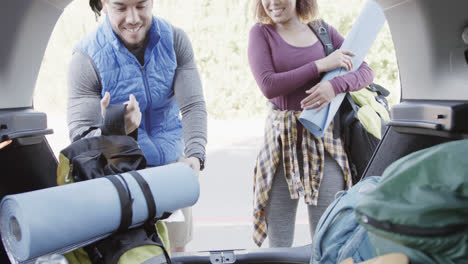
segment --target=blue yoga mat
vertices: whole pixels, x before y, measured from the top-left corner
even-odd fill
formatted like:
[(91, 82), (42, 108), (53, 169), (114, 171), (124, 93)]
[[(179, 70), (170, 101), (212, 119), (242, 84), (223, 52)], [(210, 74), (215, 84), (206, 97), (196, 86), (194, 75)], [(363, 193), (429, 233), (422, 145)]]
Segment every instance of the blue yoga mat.
[[(350, 50), (356, 54), (352, 59), (354, 67), (351, 71), (352, 72), (359, 68), (385, 22), (386, 21), (385, 16), (381, 8), (372, 0), (368, 0), (356, 21), (344, 41), (340, 49)], [(299, 121), (314, 135), (318, 137), (323, 137), (324, 133), (330, 124), (339, 108), (346, 94), (342, 93), (336, 96), (325, 108), (318, 112), (314, 109), (304, 110), (299, 117)], [(344, 68), (338, 68), (325, 74), (321, 81), (326, 81), (348, 73)]]
[[(28, 260), (63, 249), (77, 247), (110, 235), (119, 228), (121, 217), (121, 206), (117, 191), (112, 183), (104, 178), (91, 180), (55, 187), (19, 194), (5, 196), (0, 204), (0, 230), (3, 242), (7, 252), (20, 262)], [(199, 198), (199, 181), (193, 170), (184, 163), (176, 163), (165, 166), (150, 168), (138, 171), (147, 182), (153, 195), (157, 211), (157, 216), (161, 216), (165, 212), (172, 212), (178, 209), (194, 205)], [(148, 218), (147, 204), (143, 194), (138, 184), (130, 174), (121, 174), (128, 185), (133, 201), (132, 205), (133, 211), (132, 223), (131, 227), (142, 225)]]

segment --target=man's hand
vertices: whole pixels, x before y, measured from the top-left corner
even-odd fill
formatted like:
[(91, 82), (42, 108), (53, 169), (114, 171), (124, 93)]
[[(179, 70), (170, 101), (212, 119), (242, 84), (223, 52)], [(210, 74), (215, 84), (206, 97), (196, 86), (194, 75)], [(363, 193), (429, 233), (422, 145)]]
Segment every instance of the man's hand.
[(336, 96), (333, 87), (329, 81), (323, 81), (325, 82), (320, 82), (310, 89), (305, 92), (309, 95), (301, 101), (301, 108), (306, 110), (318, 107), (317, 112), (321, 110)]
[(324, 72), (328, 72), (337, 68), (338, 68), (342, 67), (348, 71), (352, 70), (354, 68), (351, 56), (355, 56), (356, 55), (352, 52), (348, 50), (342, 50), (338, 49), (333, 52), (326, 57), (322, 59), (316, 61), (317, 68), (320, 73)]
[(138, 101), (136, 100), (134, 95), (130, 93), (129, 100), (129, 101), (123, 103), (127, 105), (125, 115), (126, 129), (126, 133), (129, 134), (139, 127), (140, 123), (141, 123), (142, 115), (140, 110)]
[[(139, 104), (136, 100), (133, 94), (130, 94), (129, 99), (129, 101), (123, 103), (127, 105), (125, 113), (126, 133), (129, 134), (139, 127), (139, 126), (141, 122), (142, 115), (140, 111)], [(106, 110), (109, 105), (110, 101), (110, 96), (109, 92), (106, 92), (104, 96), (100, 101), (101, 105), (101, 113), (104, 118), (105, 114)]]
[(103, 118), (105, 117), (105, 113), (108, 106), (109, 106), (110, 100), (110, 96), (109, 92), (106, 92), (103, 98), (102, 98), (100, 102), (101, 106), (101, 113)]
[(191, 167), (195, 172), (197, 176), (199, 176), (200, 170), (200, 160), (198, 158), (194, 157), (189, 157), (184, 159), (180, 161), (184, 163), (185, 163)]

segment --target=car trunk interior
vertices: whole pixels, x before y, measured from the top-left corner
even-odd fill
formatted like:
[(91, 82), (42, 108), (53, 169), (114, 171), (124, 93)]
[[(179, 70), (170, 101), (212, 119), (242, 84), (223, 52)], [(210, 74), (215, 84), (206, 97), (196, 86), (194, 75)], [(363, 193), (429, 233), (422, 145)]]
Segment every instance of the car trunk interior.
[[(402, 98), (401, 103), (393, 107), (390, 121), (383, 138), (369, 164), (364, 176), (381, 175), (385, 168), (394, 161), (412, 152), (449, 141), (468, 138), (468, 77), (468, 63), (465, 55), (468, 51), (468, 45), (462, 41), (461, 35), (468, 22), (468, 1), (464, 0), (441, 1), (437, 0), (375, 0), (383, 7), (391, 30), (400, 72)], [(0, 189), (0, 200), (5, 195), (54, 186), (56, 178), (57, 161), (45, 137), (53, 131), (48, 127), (46, 114), (34, 111), (32, 98), (37, 77), (48, 41), (57, 20), (71, 0), (8, 0), (3, 2), (0, 11), (0, 27), (3, 33), (0, 51), (0, 142), (13, 138), (13, 143), (0, 150), (0, 163), (2, 178)], [(195, 255), (175, 255), (174, 258), (182, 263), (208, 263), (214, 252)], [(276, 259), (274, 251), (263, 250), (256, 255), (253, 251), (247, 251), (256, 263), (267, 262)], [(4, 252), (0, 259), (0, 263), (9, 263)], [(244, 251), (245, 263), (250, 261)], [(282, 258), (289, 255), (285, 252), (281, 252)], [(295, 250), (290, 253), (296, 256)]]
[(433, 0), (415, 0), (411, 1), (395, 0), (376, 0), (384, 10), (392, 35), (398, 62), (401, 85), (401, 103), (391, 107), (391, 121), (387, 123), (387, 130), (369, 163), (363, 177), (381, 175), (385, 168), (396, 160), (410, 153), (442, 143), (450, 141), (468, 138), (468, 123), (466, 119), (468, 112), (468, 63), (464, 55), (468, 48), (468, 44), (463, 42), (462, 33), (468, 25), (468, 1), (453, 1), (449, 2)]

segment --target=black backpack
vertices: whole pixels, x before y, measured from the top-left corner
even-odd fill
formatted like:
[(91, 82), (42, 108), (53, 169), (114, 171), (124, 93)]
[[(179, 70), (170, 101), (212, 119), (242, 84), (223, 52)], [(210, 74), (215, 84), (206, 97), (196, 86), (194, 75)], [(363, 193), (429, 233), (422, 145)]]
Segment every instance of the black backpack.
[[(344, 147), (347, 154), (351, 171), (353, 184), (359, 182), (363, 175), (368, 163), (381, 140), (367, 131), (360, 121), (357, 114), (360, 106), (356, 104), (348, 92), (334, 118), (334, 137), (341, 136), (344, 142)], [(334, 51), (328, 27), (323, 20), (319, 20), (316, 25), (314, 22), (308, 25), (315, 33), (324, 47), (327, 56)], [(389, 111), (388, 103), (385, 97), (389, 95), (389, 91), (377, 84), (374, 83), (364, 88), (376, 93), (375, 100), (384, 106), (388, 113)], [(382, 131), (386, 130), (385, 122), (380, 116), (382, 127)]]
[[(122, 211), (122, 217), (121, 224), (116, 233), (104, 239), (84, 247), (92, 263), (101, 264), (117, 264), (122, 255), (129, 250), (140, 246), (149, 245), (160, 247), (164, 254), (167, 263), (171, 263), (169, 255), (157, 231), (156, 222), (170, 215), (165, 213), (160, 219), (156, 219), (156, 206), (150, 189), (144, 178), (135, 170), (146, 169), (146, 159), (135, 138), (125, 135), (125, 124), (124, 117), (126, 105), (110, 105), (107, 109), (101, 136), (78, 138), (70, 145), (59, 153), (59, 164), (57, 172), (57, 181), (59, 185), (104, 177), (110, 180), (116, 188), (119, 194)], [(136, 180), (144, 194), (147, 203), (149, 215), (148, 220), (143, 226), (129, 229), (132, 219), (132, 200), (121, 180), (121, 173), (129, 173)], [(92, 131), (88, 129), (84, 135)]]

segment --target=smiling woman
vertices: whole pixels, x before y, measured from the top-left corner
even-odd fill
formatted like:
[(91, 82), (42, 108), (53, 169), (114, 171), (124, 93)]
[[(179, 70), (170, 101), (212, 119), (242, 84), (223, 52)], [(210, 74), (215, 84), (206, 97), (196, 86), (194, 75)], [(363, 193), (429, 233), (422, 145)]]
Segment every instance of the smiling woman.
[[(258, 89), (248, 66), (247, 53), (248, 31), (254, 22), (252, 14), (253, 1), (245, 0), (218, 1), (202, 0), (154, 0), (153, 13), (168, 20), (185, 31), (192, 41), (196, 62), (201, 76), (207, 102), (207, 109), (210, 117), (218, 119), (258, 119), (265, 115), (265, 99)], [(37, 82), (34, 99), (35, 107), (48, 113), (51, 119), (55, 116), (62, 121), (66, 102), (66, 71), (74, 44), (97, 24), (96, 18), (91, 11), (87, 1), (73, 1), (65, 10), (58, 22), (49, 42)], [(392, 91), (389, 101), (392, 105), (399, 100), (399, 85), (398, 74), (391, 36), (386, 26), (377, 39), (366, 60), (375, 73), (375, 82), (381, 84)], [(319, 0), (319, 16), (335, 26), (342, 35), (346, 35), (365, 0), (339, 0), (333, 1)]]
[(268, 0), (264, 0), (262, 1), (257, 1), (257, 4), (255, 6), (255, 13), (257, 18), (263, 23), (276, 23), (280, 22), (284, 18), (287, 13), (295, 12), (297, 9), (297, 14), (300, 20), (305, 21), (309, 21), (317, 16), (317, 1), (302, 1), (298, 2), (292, 1), (286, 1), (287, 4), (279, 7), (275, 7), (274, 1)]
[[(196, 62), (202, 80), (207, 106), (208, 116), (212, 119), (225, 120), (221, 122), (208, 122), (212, 124), (239, 124), (232, 119), (246, 119), (257, 120), (264, 117), (266, 113), (265, 100), (250, 71), (247, 57), (248, 33), (253, 23), (253, 0), (232, 0), (226, 1), (204, 0), (154, 0), (152, 13), (168, 20), (186, 32), (192, 43)], [(34, 98), (34, 105), (37, 110), (47, 112), (49, 127), (53, 128), (55, 133), (47, 138), (56, 154), (69, 144), (66, 118), (67, 84), (66, 75), (74, 45), (84, 36), (95, 28), (98, 23), (103, 21), (105, 14), (97, 19), (91, 10), (87, 1), (75, 0), (68, 5), (57, 23), (48, 45), (37, 80)], [(397, 101), (399, 92), (398, 73), (390, 33), (386, 27), (379, 36), (366, 61), (374, 71), (375, 81), (392, 90), (393, 102)], [(346, 35), (365, 0), (317, 0), (320, 8), (318, 15), (337, 28), (342, 35)], [(212, 144), (223, 133), (228, 131), (220, 127), (209, 131)], [(243, 236), (250, 237), (249, 229)], [(236, 163), (231, 160), (225, 164)], [(191, 248), (198, 247), (192, 243)]]
[[(348, 162), (348, 156), (344, 154), (344, 142), (331, 124), (326, 128), (323, 137), (314, 136), (297, 121), (297, 116), (305, 109), (317, 108), (318, 112), (339, 94), (359, 90), (372, 83), (373, 73), (366, 62), (362, 63), (356, 71), (328, 80), (321, 79), (324, 73), (340, 68), (350, 71), (353, 67), (351, 60), (352, 52), (345, 49), (340, 49), (344, 39), (331, 24), (324, 25), (328, 30), (334, 51), (325, 53), (325, 49), (314, 32), (319, 29), (316, 16), (318, 7), (316, 0), (257, 0), (257, 18), (259, 22), (251, 28), (249, 41), (248, 54), (250, 67), (260, 89), (268, 100), (270, 108), (265, 126), (265, 142), (260, 148), (254, 174), (254, 240), (260, 246), (268, 234), (270, 247), (291, 247), (294, 241), (294, 228), (298, 201), (303, 199), (308, 205), (310, 232), (312, 238), (319, 218), (334, 198), (334, 194), (351, 186), (351, 172)], [(258, 12), (262, 6), (264, 12)]]

